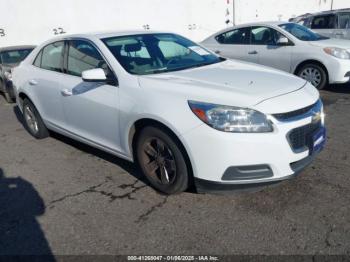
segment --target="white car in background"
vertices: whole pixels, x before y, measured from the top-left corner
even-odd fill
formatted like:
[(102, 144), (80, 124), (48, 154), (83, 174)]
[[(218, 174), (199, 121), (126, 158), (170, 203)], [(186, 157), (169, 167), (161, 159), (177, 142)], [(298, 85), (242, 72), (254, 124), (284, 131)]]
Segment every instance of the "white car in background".
[(275, 183), (293, 177), (309, 164), (323, 147), (325, 140), (325, 131), (323, 117), (323, 107), (317, 90), (304, 80), (283, 72), (247, 63), (227, 60), (219, 57), (187, 39), (175, 34), (147, 32), (143, 31), (64, 36), (47, 42), (36, 48), (20, 66), (13, 71), (13, 79), (16, 90), (18, 106), (23, 113), (25, 127), (35, 138), (42, 139), (49, 135), (48, 130), (52, 130), (138, 164), (146, 177), (155, 188), (167, 194), (182, 192), (194, 182), (199, 191), (223, 190)]
[(318, 89), (322, 89), (329, 84), (345, 83), (350, 81), (350, 41), (338, 39), (331, 39), (319, 35), (306, 27), (295, 23), (281, 22), (263, 22), (242, 25), (223, 30), (213, 35), (202, 42), (203, 45), (224, 57), (252, 62), (282, 70), (299, 76), (304, 79), (310, 82)]

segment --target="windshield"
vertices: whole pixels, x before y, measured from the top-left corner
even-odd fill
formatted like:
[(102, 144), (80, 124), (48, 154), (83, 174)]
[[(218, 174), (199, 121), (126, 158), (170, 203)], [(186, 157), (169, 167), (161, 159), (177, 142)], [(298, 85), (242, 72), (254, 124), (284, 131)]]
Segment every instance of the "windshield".
[(312, 31), (306, 27), (295, 23), (289, 23), (285, 24), (279, 25), (280, 27), (294, 36), (300, 40), (305, 41), (317, 41), (322, 40), (329, 39), (329, 38), (322, 36)]
[(32, 50), (33, 49), (25, 49), (21, 50), (17, 50), (5, 51), (0, 54), (2, 63), (5, 64), (15, 64), (19, 63), (25, 59), (29, 54)]
[(108, 38), (102, 40), (125, 70), (132, 74), (143, 75), (161, 73), (175, 71), (217, 63), (224, 60), (213, 54), (189, 40), (178, 35), (172, 34), (144, 34), (142, 35), (124, 36)]

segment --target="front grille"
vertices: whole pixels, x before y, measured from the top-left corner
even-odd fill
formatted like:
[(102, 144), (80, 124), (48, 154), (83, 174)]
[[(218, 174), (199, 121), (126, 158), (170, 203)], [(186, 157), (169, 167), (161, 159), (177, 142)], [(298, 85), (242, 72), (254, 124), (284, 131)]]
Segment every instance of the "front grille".
[(288, 138), (290, 145), (294, 151), (303, 151), (308, 149), (311, 151), (313, 147), (313, 137), (312, 137), (315, 133), (317, 131), (322, 127), (322, 125), (321, 121), (318, 121), (313, 123), (294, 129), (289, 133)]
[(287, 121), (291, 119), (292, 118), (300, 116), (305, 114), (311, 110), (312, 108), (316, 106), (318, 102), (316, 103), (311, 105), (307, 107), (297, 110), (285, 113), (274, 114), (273, 116), (279, 121)]

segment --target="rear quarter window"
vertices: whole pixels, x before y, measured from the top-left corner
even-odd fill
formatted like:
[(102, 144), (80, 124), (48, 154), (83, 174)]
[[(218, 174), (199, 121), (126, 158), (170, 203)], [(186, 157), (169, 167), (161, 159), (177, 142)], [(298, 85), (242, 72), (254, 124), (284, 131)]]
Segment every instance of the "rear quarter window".
[(41, 66), (42, 51), (41, 50), (34, 61), (33, 65), (40, 68)]

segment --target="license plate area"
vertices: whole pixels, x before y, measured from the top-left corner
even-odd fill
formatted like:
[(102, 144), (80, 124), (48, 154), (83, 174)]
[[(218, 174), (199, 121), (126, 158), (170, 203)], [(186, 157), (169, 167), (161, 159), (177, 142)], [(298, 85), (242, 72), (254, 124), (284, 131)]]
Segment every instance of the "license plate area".
[(326, 141), (326, 130), (323, 126), (322, 128), (315, 132), (312, 137), (312, 154), (314, 154), (319, 152), (324, 148)]

